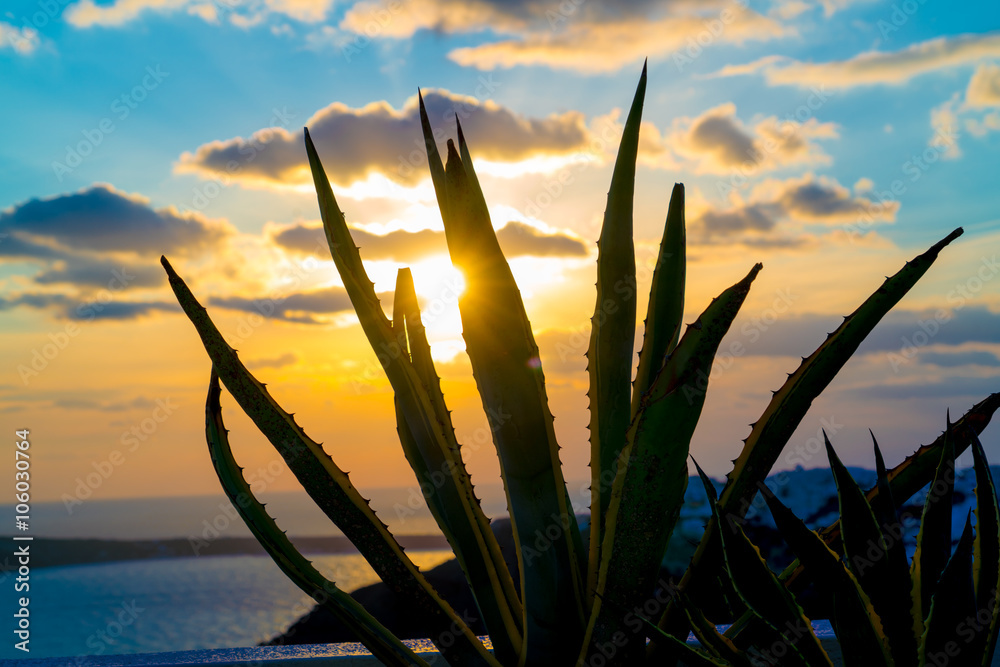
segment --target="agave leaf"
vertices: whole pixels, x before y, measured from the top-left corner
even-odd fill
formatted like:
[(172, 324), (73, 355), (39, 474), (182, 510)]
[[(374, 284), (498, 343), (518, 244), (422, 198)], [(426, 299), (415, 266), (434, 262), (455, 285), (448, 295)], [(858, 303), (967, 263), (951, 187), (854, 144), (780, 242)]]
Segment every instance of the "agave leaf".
[(895, 523), (896, 536), (885, 535), (863, 492), (838, 457), (824, 431), (824, 439), (830, 465), (836, 482), (843, 530), (843, 540), (847, 564), (864, 594), (871, 600), (871, 604), (881, 621), (892, 648), (895, 661), (901, 665), (913, 664), (916, 658), (916, 644), (914, 640), (911, 591), (912, 583), (904, 553), (902, 562), (890, 558), (890, 544), (902, 547), (902, 527)]
[(434, 407), (435, 418), (441, 423), (446, 437), (446, 448), (441, 448), (438, 441), (419, 438), (407, 424), (400, 399), (396, 399), (397, 427), (406, 457), (414, 471), (433, 515), (452, 547), (469, 583), (490, 634), (497, 657), (504, 664), (515, 662), (522, 640), (521, 631), (522, 609), (511, 577), (487, 518), (481, 508), (462, 457), (433, 363), (423, 326), (410, 269), (405, 268), (398, 270), (393, 309), (393, 329), (406, 357), (408, 353)]
[(939, 465), (925, 500), (921, 518), (917, 542), (911, 565), (911, 574), (913, 582), (913, 610), (914, 628), (917, 635), (923, 634), (923, 624), (927, 619), (933, 594), (951, 555), (952, 510), (955, 474), (955, 456), (950, 418), (947, 422), (946, 435)]
[(611, 490), (616, 474), (618, 457), (625, 445), (630, 416), (630, 386), (636, 315), (636, 271), (633, 238), (633, 201), (640, 122), (646, 84), (646, 69), (645, 65), (626, 121), (612, 178), (598, 247), (597, 280), (597, 296), (594, 314), (591, 320), (591, 334), (588, 353), (591, 465), (591, 513), (589, 559), (587, 577), (588, 603), (597, 587), (607, 512), (611, 502)]
[[(870, 432), (872, 436), (876, 465), (877, 480), (876, 485), (877, 494), (866, 498), (882, 530), (883, 536), (886, 542), (888, 564), (897, 571), (906, 573), (906, 581), (899, 583), (900, 588), (911, 588), (912, 584), (908, 572), (909, 568), (902, 533), (902, 525), (897, 507), (894, 501), (893, 495), (883, 457), (873, 433)], [(907, 598), (902, 604), (907, 605), (911, 604), (911, 599)], [(911, 609), (907, 606), (907, 615)], [(912, 636), (911, 632), (906, 633)]]
[[(971, 437), (976, 481), (976, 522), (973, 549), (973, 572), (976, 595), (977, 618), (974, 628), (977, 634), (972, 655), (982, 655), (982, 665), (990, 665), (997, 641), (1000, 604), (1000, 591), (997, 586), (1000, 575), (1000, 510), (995, 487), (985, 453), (979, 439), (973, 433)], [(983, 617), (989, 619), (984, 624)]]
[[(686, 595), (680, 594), (679, 603), (691, 623), (692, 631), (700, 643), (711, 650), (714, 655), (729, 664), (739, 667), (751, 667), (752, 663), (749, 659), (733, 642), (730, 638), (719, 632), (715, 625), (706, 617), (698, 605), (692, 601)], [(668, 637), (675, 641), (679, 640), (656, 627), (657, 634)]]
[(219, 379), (213, 366), (206, 406), (206, 434), (212, 461), (225, 493), (252, 533), (279, 567), (293, 582), (325, 608), (354, 633), (376, 658), (386, 665), (402, 667), (414, 666), (428, 667), (428, 664), (397, 638), (355, 600), (322, 575), (294, 546), (256, 498), (234, 458), (221, 412)]
[[(935, 471), (940, 461), (946, 433), (942, 433), (931, 444), (919, 447), (916, 451), (887, 473), (888, 485), (894, 498), (909, 498), (932, 480)], [(971, 408), (965, 415), (951, 426), (950, 434), (954, 437), (956, 456), (962, 453), (971, 441), (970, 436), (981, 434), (989, 424), (994, 413), (1000, 406), (1000, 392), (991, 395)], [(841, 548), (840, 518), (818, 532), (823, 539), (836, 550)], [(801, 572), (799, 561), (794, 561), (781, 573), (781, 578), (787, 586), (792, 584)], [(866, 496), (870, 503), (875, 503), (881, 488), (877, 485), (867, 492)]]
[(227, 344), (206, 312), (164, 257), (161, 261), (168, 275), (169, 282), (182, 308), (194, 325), (219, 376), (237, 402), (282, 456), (307, 493), (365, 557), (382, 580), (399, 593), (410, 597), (437, 630), (432, 639), (449, 661), (471, 665), (499, 665), (466, 624), (433, 589), (350, 481), (348, 475), (336, 465), (319, 444), (309, 438), (289, 414), (281, 408), (238, 359), (236, 352)]
[[(720, 658), (714, 647), (707, 644), (702, 640), (700, 635), (695, 634), (706, 648), (698, 649), (662, 631), (651, 621), (640, 614), (635, 615), (649, 632), (660, 635), (662, 639), (666, 644), (685, 665), (692, 667), (727, 667), (731, 665), (750, 667), (750, 662), (724, 637), (718, 633), (714, 626), (702, 614), (701, 618), (712, 631), (711, 638), (722, 646), (732, 648), (732, 653), (728, 656)], [(696, 607), (694, 611), (700, 614)], [(621, 609), (624, 613), (629, 610)]]
[(949, 560), (933, 592), (921, 641), (919, 661), (920, 666), (928, 664), (939, 665), (942, 659), (955, 664), (968, 665), (979, 663), (981, 656), (973, 654), (975, 634), (972, 626), (976, 621), (976, 606), (972, 567), (973, 549), (973, 534), (970, 513), (967, 517), (962, 536), (954, 553)]
[[(880, 320), (909, 290), (929, 268), (943, 248), (963, 233), (960, 227), (908, 263), (898, 272), (890, 277), (811, 354), (775, 393), (761, 417), (754, 425), (720, 495), (720, 515), (742, 517), (750, 505), (758, 483), (762, 483), (791, 435), (804, 417), (815, 397), (823, 391), (853, 354), (864, 339)], [(712, 533), (717, 527), (711, 521), (679, 586), (697, 598), (701, 576), (700, 565)], [(686, 622), (668, 606), (659, 626), (676, 636), (684, 630)]]
[[(880, 616), (862, 583), (844, 564), (841, 559), (815, 532), (811, 530), (768, 490), (761, 489), (778, 530), (818, 585), (834, 603), (834, 624), (847, 664), (894, 664), (891, 649), (892, 637), (885, 634)], [(838, 479), (838, 494), (841, 498), (842, 507), (849, 506), (849, 514), (845, 515), (845, 522), (849, 528), (860, 509), (852, 506), (855, 502), (844, 499), (847, 483)], [(831, 464), (842, 465), (830, 448)], [(903, 665), (914, 664), (912, 660), (896, 664)], [(908, 595), (908, 586), (901, 592)], [(844, 470), (834, 475), (846, 474)], [(904, 630), (911, 631), (908, 624)], [(909, 621), (908, 614), (903, 621)]]
[(443, 218), (447, 216), (447, 203), (445, 180), (445, 169), (439, 152), (434, 133), (429, 121), (422, 95), (418, 89), (419, 110), (422, 130), (424, 137), (430, 171), (438, 205)]
[(726, 570), (743, 602), (772, 629), (782, 637), (790, 649), (788, 653), (789, 664), (802, 664), (814, 667), (825, 665), (832, 667), (832, 663), (814, 632), (810, 622), (792, 595), (777, 579), (756, 547), (749, 539), (739, 524), (732, 523), (725, 527), (720, 520), (718, 499), (713, 485), (700, 467), (695, 464), (709, 499), (715, 520), (722, 527), (719, 531)]
[(674, 184), (670, 200), (663, 234), (653, 275), (646, 318), (644, 324), (643, 345), (639, 355), (639, 361), (633, 388), (631, 409), (632, 417), (638, 412), (642, 395), (648, 391), (664, 362), (665, 357), (674, 349), (680, 337), (683, 314), (686, 264), (685, 215), (684, 205), (685, 193), (683, 184)]
[[(552, 417), (548, 407), (538, 350), (516, 283), (497, 241), (486, 204), (451, 140), (443, 184), (446, 203), (442, 211), (451, 261), (465, 275), (466, 289), (459, 299), (466, 348), (499, 456), (518, 554), (524, 612), (524, 648), (519, 652), (526, 664), (560, 664), (571, 659), (563, 647), (579, 644), (584, 628), (584, 576), (585, 560), (580, 533), (562, 475)], [(536, 548), (541, 537), (547, 542), (544, 549)]]
[[(622, 456), (628, 464), (619, 466), (608, 513), (597, 593), (586, 639), (587, 655), (594, 656), (616, 632), (623, 631), (623, 618), (613, 607), (603, 606), (602, 598), (629, 609), (641, 604), (652, 592), (663, 556), (683, 499), (687, 481), (687, 462), (690, 440), (699, 419), (715, 353), (749, 291), (751, 284), (762, 267), (757, 263), (746, 277), (723, 292), (687, 330), (644, 397), (637, 415), (628, 430), (628, 445)], [(642, 652), (641, 635), (628, 633), (627, 645), (607, 664), (623, 664)]]

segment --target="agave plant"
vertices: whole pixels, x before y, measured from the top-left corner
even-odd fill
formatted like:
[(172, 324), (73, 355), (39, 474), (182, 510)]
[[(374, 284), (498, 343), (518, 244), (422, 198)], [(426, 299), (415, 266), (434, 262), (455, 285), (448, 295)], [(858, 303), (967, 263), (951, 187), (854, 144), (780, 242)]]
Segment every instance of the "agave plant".
[[(867, 499), (823, 434), (837, 488), (843, 536), (842, 550), (833, 550), (765, 487), (761, 490), (777, 527), (828, 602), (845, 664), (872, 665), (991, 665), (1000, 625), (998, 580), (1000, 576), (1000, 512), (995, 487), (981, 443), (975, 434), (967, 434), (971, 441), (975, 474), (976, 527), (973, 532), (970, 512), (955, 551), (951, 551), (955, 450), (950, 423), (945, 432), (940, 461), (924, 502), (915, 552), (908, 565), (903, 536), (906, 526), (894, 501), (881, 451), (873, 437), (879, 493)], [(699, 639), (722, 664), (741, 665), (779, 661), (783, 664), (832, 665), (831, 658), (822, 647), (797, 600), (772, 573), (739, 524), (733, 523), (720, 531), (728, 583), (748, 611), (722, 634), (685, 598), (687, 615)], [(699, 467), (698, 471), (718, 515), (714, 486)]]
[[(662, 598), (658, 570), (685, 494), (690, 440), (703, 408), (706, 384), (718, 346), (736, 316), (761, 265), (719, 295), (692, 324), (682, 328), (685, 280), (684, 186), (674, 185), (653, 277), (642, 346), (633, 383), (631, 370), (637, 306), (620, 286), (636, 284), (632, 210), (640, 120), (646, 84), (645, 66), (623, 132), (598, 243), (597, 298), (588, 355), (592, 489), (588, 545), (583, 540), (565, 485), (537, 346), (509, 265), (500, 250), (460, 123), (443, 161), (421, 97), (420, 112), (431, 175), (453, 264), (463, 272), (467, 287), (458, 301), (467, 351), (500, 462), (517, 552), (517, 570), (507, 568), (467, 473), (431, 356), (409, 270), (399, 270), (391, 320), (384, 314), (307, 130), (305, 142), (330, 251), (360, 322), (394, 390), (397, 427), (403, 451), (426, 495), (429, 508), (456, 554), (494, 647), (491, 653), (448, 604), (439, 597), (343, 472), (246, 369), (166, 258), (162, 261), (181, 306), (196, 328), (213, 364), (207, 408), (207, 440), (222, 484), (247, 523), (287, 575), (346, 621), (386, 664), (423, 664), (371, 617), (316, 572), (280, 532), (248, 490), (230, 451), (219, 403), (219, 379), (283, 457), (309, 495), (355, 545), (390, 589), (410, 600), (435, 629), (430, 638), (451, 665), (619, 665), (644, 663), (647, 630), (634, 611)], [(930, 267), (941, 249), (962, 233), (957, 229), (886, 281), (794, 372), (773, 399), (747, 439), (719, 503), (722, 516), (741, 515), (807, 409), (875, 325)], [(687, 618), (665, 603), (660, 625), (669, 631), (649, 647), (650, 660), (661, 661), (664, 650), (700, 665), (712, 659), (686, 646)], [(693, 598), (718, 552), (711, 524), (681, 587)], [(939, 448), (919, 452), (900, 477), (922, 479)], [(986, 423), (997, 406), (991, 403), (978, 412)]]

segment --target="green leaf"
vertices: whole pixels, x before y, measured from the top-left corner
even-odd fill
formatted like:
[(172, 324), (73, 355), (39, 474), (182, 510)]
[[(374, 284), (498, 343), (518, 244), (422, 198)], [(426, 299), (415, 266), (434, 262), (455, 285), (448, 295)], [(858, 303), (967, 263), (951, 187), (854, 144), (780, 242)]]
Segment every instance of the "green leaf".
[(810, 621), (792, 595), (778, 580), (768, 567), (756, 546), (752, 544), (740, 525), (735, 523), (723, 526), (719, 516), (719, 505), (714, 486), (699, 466), (698, 471), (713, 509), (713, 516), (717, 524), (723, 527), (719, 530), (726, 570), (743, 602), (771, 628), (780, 634), (790, 649), (788, 656), (790, 664), (804, 664), (813, 667), (824, 665), (832, 667), (832, 663), (812, 628)]
[[(837, 487), (846, 561), (861, 589), (870, 599), (892, 647), (894, 660), (901, 665), (912, 665), (916, 659), (916, 644), (913, 632), (912, 601), (911, 595), (912, 583), (904, 551), (901, 562), (890, 557), (900, 551), (890, 552), (890, 545), (902, 548), (902, 527), (897, 521), (890, 525), (895, 534), (886, 536), (865, 495), (838, 457), (824, 431), (824, 441)], [(884, 463), (880, 470), (884, 474)]]
[[(973, 572), (976, 596), (977, 617), (975, 626), (976, 634), (974, 654), (982, 656), (982, 666), (991, 665), (1000, 626), (1000, 593), (997, 586), (1000, 575), (1000, 515), (996, 489), (982, 445), (974, 434), (970, 433), (976, 478), (975, 537), (973, 547)], [(984, 617), (988, 622), (981, 622)]]
[[(686, 331), (643, 398), (637, 416), (628, 429), (628, 445), (621, 455), (628, 465), (620, 465), (608, 511), (598, 589), (587, 632), (586, 651), (592, 657), (616, 632), (625, 631), (621, 615), (601, 603), (603, 598), (630, 609), (642, 603), (652, 592), (666, 547), (681, 507), (688, 477), (687, 460), (691, 438), (701, 414), (713, 361), (719, 345), (744, 301), (752, 283), (762, 266), (757, 263), (743, 279), (723, 292)], [(610, 664), (626, 662), (643, 649), (639, 634), (627, 633), (627, 645)]]
[(650, 388), (666, 357), (675, 347), (679, 339), (682, 327), (686, 269), (685, 202), (684, 185), (679, 183), (674, 185), (652, 280), (646, 318), (644, 324), (643, 345), (639, 355), (639, 361), (633, 388), (631, 410), (633, 419), (638, 411), (642, 397)]
[[(816, 398), (828, 385), (879, 321), (909, 290), (929, 268), (943, 248), (963, 233), (959, 227), (927, 251), (909, 262), (898, 272), (890, 277), (811, 354), (775, 393), (761, 417), (753, 426), (720, 497), (720, 515), (742, 517), (750, 506), (758, 484), (763, 482), (792, 434)], [(717, 528), (711, 521), (681, 582), (681, 587), (695, 598), (699, 595), (702, 579), (711, 573), (700, 573), (700, 564), (711, 541), (711, 535)], [(677, 613), (669, 608), (659, 623), (660, 627), (675, 635), (687, 624)]]
[(423, 325), (410, 269), (399, 269), (393, 306), (393, 329), (402, 348), (404, 359), (408, 355), (433, 405), (434, 417), (441, 425), (445, 435), (444, 448), (439, 440), (419, 437), (407, 424), (401, 400), (396, 398), (397, 428), (405, 455), (416, 475), (431, 512), (453, 549), (475, 597), (498, 658), (503, 663), (516, 663), (523, 637), (521, 627), (523, 611), (510, 574), (487, 518), (481, 508), (465, 465), (435, 369)]
[[(976, 606), (972, 567), (973, 547), (973, 534), (970, 513), (967, 517), (962, 536), (956, 549), (949, 560), (941, 575), (930, 602), (920, 649), (920, 665), (940, 665), (942, 660), (952, 664), (964, 665), (979, 664), (981, 657), (975, 653), (975, 634), (972, 626), (976, 621)], [(950, 547), (950, 535), (948, 541)]]
[[(847, 664), (874, 664), (893, 665), (893, 660), (890, 648), (891, 638), (886, 637), (881, 619), (864, 586), (850, 569), (846, 567), (841, 559), (815, 532), (811, 530), (768, 490), (762, 492), (779, 532), (802, 563), (819, 589), (833, 602), (834, 616), (832, 620)], [(840, 467), (834, 469), (842, 508), (847, 506), (848, 510), (844, 520), (849, 527), (860, 508), (854, 506), (856, 501), (844, 498), (849, 482), (838, 478), (847, 472), (829, 447), (831, 466)], [(909, 586), (901, 592), (908, 596)]]
[[(571, 660), (564, 646), (579, 645), (584, 625), (584, 581), (585, 557), (578, 525), (563, 479), (551, 413), (548, 406), (538, 350), (516, 283), (501, 251), (482, 194), (451, 140), (443, 179), (436, 183), (439, 199), (444, 199), (443, 220), (452, 263), (464, 274), (466, 289), (458, 300), (466, 348), (498, 453), (518, 552), (524, 613), (524, 646), (519, 653), (524, 664), (564, 664)], [(536, 547), (542, 537), (546, 548)]]
[(433, 638), (448, 661), (469, 665), (499, 665), (464, 622), (432, 588), (350, 481), (349, 476), (336, 465), (319, 444), (309, 438), (295, 422), (292, 416), (283, 410), (239, 360), (235, 351), (227, 344), (206, 312), (164, 257), (160, 260), (168, 274), (169, 282), (183, 310), (194, 325), (219, 376), (236, 401), (281, 455), (308, 494), (364, 556), (382, 580), (401, 594), (411, 598), (419, 610), (437, 630)]
[(591, 322), (591, 333), (588, 353), (591, 465), (591, 513), (589, 559), (586, 583), (589, 603), (597, 586), (606, 519), (619, 456), (626, 443), (626, 432), (630, 419), (630, 384), (636, 317), (636, 271), (633, 238), (633, 201), (640, 122), (646, 84), (646, 70), (644, 66), (623, 133), (609, 191), (598, 248), (596, 305)]
[(927, 494), (922, 513), (917, 542), (911, 565), (911, 574), (914, 585), (913, 591), (914, 630), (918, 635), (923, 633), (923, 624), (928, 616), (932, 596), (951, 555), (952, 512), (955, 472), (955, 458), (950, 417), (947, 421), (946, 435), (940, 461), (934, 479)]
[[(931, 444), (920, 447), (902, 462), (889, 471), (886, 477), (892, 496), (905, 499), (909, 498), (931, 481), (941, 458), (946, 433), (942, 433)], [(982, 433), (991, 421), (992, 416), (1000, 406), (1000, 392), (991, 395), (971, 408), (964, 416), (952, 425), (950, 431), (955, 443), (956, 456), (963, 452), (971, 442), (970, 435), (977, 435)], [(819, 531), (820, 536), (835, 550), (841, 548), (840, 518)], [(801, 571), (799, 562), (795, 561), (781, 573), (781, 578), (787, 586), (792, 584)], [(877, 503), (881, 488), (877, 485), (867, 492), (866, 496), (870, 503)]]
[[(725, 663), (741, 667), (751, 667), (751, 661), (733, 642), (730, 638), (719, 632), (715, 625), (709, 621), (697, 604), (690, 600), (687, 596), (680, 594), (679, 603), (688, 618), (695, 636), (702, 645), (709, 648), (715, 656), (725, 661)], [(665, 636), (670, 636), (665, 633), (657, 627), (658, 634)], [(673, 637), (674, 641), (680, 641)]]
[(355, 600), (322, 575), (294, 546), (256, 498), (234, 458), (228, 439), (228, 432), (222, 420), (219, 378), (213, 366), (206, 405), (206, 433), (211, 457), (224, 491), (234, 507), (255, 537), (282, 571), (300, 588), (334, 616), (358, 637), (369, 651), (385, 665), (402, 667), (415, 666), (428, 667), (428, 664), (397, 638)]

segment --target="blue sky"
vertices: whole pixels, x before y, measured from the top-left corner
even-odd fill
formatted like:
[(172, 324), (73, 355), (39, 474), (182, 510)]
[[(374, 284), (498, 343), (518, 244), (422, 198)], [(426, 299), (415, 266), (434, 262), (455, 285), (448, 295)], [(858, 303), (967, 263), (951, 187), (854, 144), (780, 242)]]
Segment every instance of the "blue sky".
[[(12, 335), (2, 354), (4, 410), (51, 443), (41, 493), (55, 501), (122, 444), (123, 433), (154, 419), (149, 438), (94, 492), (103, 497), (211, 492), (215, 484), (202, 443), (200, 410), (209, 366), (192, 328), (177, 311), (157, 262), (165, 253), (269, 383), (285, 387), (286, 407), (307, 416), (306, 429), (332, 443), (363, 437), (368, 450), (346, 447), (339, 457), (368, 485), (407, 484), (409, 476), (395, 440), (390, 401), (328, 258), (313, 252), (318, 211), (304, 162), (301, 128), (308, 123), (380, 293), (391, 292), (396, 266), (413, 264), (419, 295), (432, 305), (452, 284), (417, 131), (414, 96), (423, 90), (435, 125), (454, 135), (453, 113), (460, 113), (500, 236), (521, 284), (541, 348), (570, 480), (586, 478), (586, 376), (581, 356), (564, 358), (593, 309), (594, 248), (624, 111), (648, 56), (649, 74), (637, 180), (635, 231), (640, 261), (655, 251), (673, 182), (687, 185), (689, 258), (688, 321), (757, 260), (766, 266), (730, 338), (754, 343), (731, 367), (717, 369), (695, 451), (712, 474), (724, 474), (745, 432), (783, 376), (889, 274), (958, 225), (967, 230), (880, 328), (817, 405), (793, 439), (804, 443), (826, 419), (845, 424), (834, 440), (850, 465), (872, 465), (864, 433), (873, 427), (892, 461), (939, 433), (947, 407), (958, 413), (1000, 386), (1000, 284), (994, 257), (1000, 246), (1000, 189), (996, 185), (1000, 135), (1000, 7), (986, 2), (826, 0), (599, 3), (581, 0), (339, 2), (331, 0), (14, 0), (0, 9), (0, 234), (0, 314)], [(473, 435), (483, 427), (453, 307), (428, 328), (462, 428)], [(286, 305), (241, 335), (259, 297), (278, 294)], [(275, 455), (245, 423), (246, 460), (266, 463)], [(473, 471), (496, 476), (486, 448), (469, 452)], [(58, 340), (70, 341), (38, 370), (33, 353)], [(936, 318), (939, 328), (909, 356), (906, 347)], [(156, 401), (171, 396), (182, 406), (159, 422)]]

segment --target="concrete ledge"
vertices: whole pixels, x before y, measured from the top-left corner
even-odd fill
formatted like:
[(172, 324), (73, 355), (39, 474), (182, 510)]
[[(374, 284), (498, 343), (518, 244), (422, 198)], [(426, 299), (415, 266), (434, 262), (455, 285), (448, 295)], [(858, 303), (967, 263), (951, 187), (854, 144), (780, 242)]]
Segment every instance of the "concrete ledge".
[[(9, 667), (257, 667), (317, 667), (321, 665), (335, 665), (339, 667), (378, 667), (382, 665), (359, 642), (333, 644), (299, 645), (218, 649), (144, 654), (50, 658), (0, 661), (0, 666)], [(814, 629), (836, 665), (842, 664), (839, 648), (828, 621), (813, 622)], [(405, 640), (406, 644), (431, 665), (446, 667), (447, 663), (443, 660), (429, 640)]]

